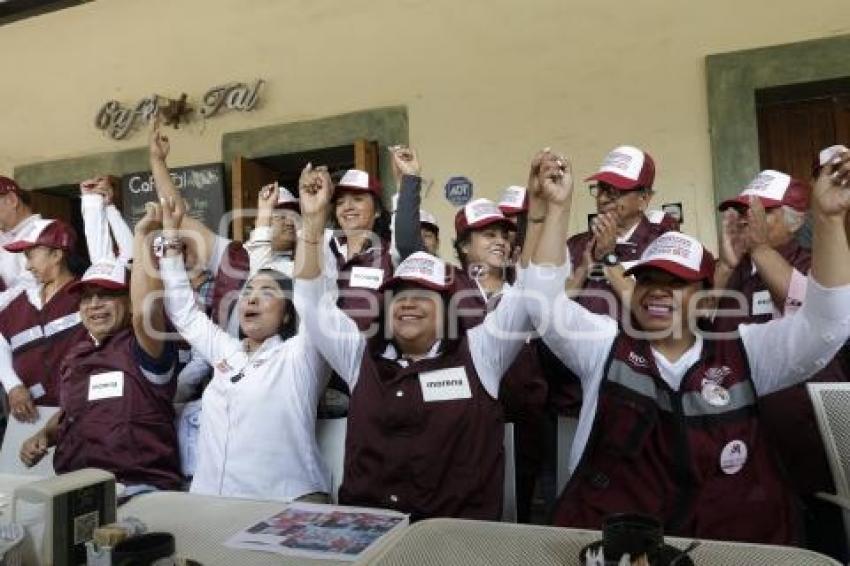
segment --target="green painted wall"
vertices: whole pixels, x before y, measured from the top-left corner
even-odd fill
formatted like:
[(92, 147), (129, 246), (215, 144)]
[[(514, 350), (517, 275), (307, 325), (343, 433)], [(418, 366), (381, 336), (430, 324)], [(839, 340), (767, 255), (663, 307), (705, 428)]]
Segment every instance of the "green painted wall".
[(36, 163), (19, 166), (14, 169), (14, 177), (21, 186), (28, 189), (52, 187), (62, 185), (75, 184), (99, 174), (106, 174), (120, 176), (128, 173), (149, 170), (148, 151), (146, 147), (113, 152), (95, 154), (82, 157)]
[(759, 155), (755, 100), (755, 91), (762, 88), (840, 78), (850, 76), (850, 35), (709, 56), (706, 60), (710, 133), (715, 197), (716, 202), (737, 194), (759, 170)]

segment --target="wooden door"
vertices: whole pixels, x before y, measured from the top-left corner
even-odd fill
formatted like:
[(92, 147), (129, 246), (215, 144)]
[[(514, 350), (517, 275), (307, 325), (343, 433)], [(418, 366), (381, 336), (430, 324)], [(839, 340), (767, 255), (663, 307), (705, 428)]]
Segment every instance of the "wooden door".
[(278, 173), (251, 160), (237, 155), (233, 162), (232, 175), (231, 210), (233, 217), (233, 240), (247, 241), (252, 227), (260, 189), (265, 185), (277, 181)]
[[(31, 198), (31, 204), (33, 211), (48, 219), (59, 219), (70, 225), (74, 225), (73, 199), (69, 196), (62, 196), (39, 190), (33, 190), (29, 193)], [(79, 207), (79, 200), (77, 204)]]
[(377, 142), (364, 139), (357, 139), (354, 144), (355, 168), (367, 172), (371, 177), (380, 178), (380, 172), (378, 166), (378, 146)]
[(779, 170), (801, 179), (810, 180), (814, 158), (821, 149), (836, 144), (850, 145), (850, 95), (834, 95), (814, 99), (785, 101), (766, 104), (760, 107), (757, 111), (761, 168)]

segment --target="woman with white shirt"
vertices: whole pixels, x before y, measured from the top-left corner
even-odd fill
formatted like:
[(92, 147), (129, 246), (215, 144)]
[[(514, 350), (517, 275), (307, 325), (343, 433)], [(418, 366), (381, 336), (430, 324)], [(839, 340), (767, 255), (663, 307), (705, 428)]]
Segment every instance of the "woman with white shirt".
[(240, 340), (231, 336), (211, 321), (196, 305), (183, 262), (183, 244), (177, 235), (184, 210), (171, 199), (163, 202), (164, 257), (159, 262), (166, 293), (165, 310), (177, 330), (214, 368), (214, 376), (203, 393), (197, 465), (190, 490), (196, 493), (261, 499), (327, 501), (329, 490), (328, 474), (320, 455), (315, 436), (316, 406), (328, 379), (328, 367), (303, 334), (297, 333), (297, 317), (287, 296), (291, 291), (291, 279), (273, 270), (261, 270), (250, 279), (239, 298)]
[(804, 304), (796, 315), (760, 325), (742, 325), (732, 336), (699, 332), (695, 325), (704, 291), (711, 289), (714, 259), (696, 239), (673, 231), (662, 235), (649, 246), (638, 263), (625, 273), (635, 275), (635, 288), (629, 305), (632, 315), (621, 330), (613, 319), (589, 311), (565, 295), (563, 284), (570, 271), (564, 248), (572, 185), (571, 175), (559, 176), (554, 166), (547, 163), (547, 181), (533, 198), (547, 200), (548, 208), (542, 234), (527, 277), (529, 314), (549, 348), (581, 379), (583, 404), (569, 462), (573, 474), (553, 515), (557, 525), (598, 529), (606, 516), (616, 513), (642, 513), (658, 517), (669, 535), (786, 544), (795, 542), (795, 512), (791, 495), (759, 426), (757, 398), (807, 379), (837, 352), (850, 334), (850, 251), (842, 221), (850, 206), (850, 189), (843, 186), (850, 178), (850, 153), (846, 153), (817, 179), (813, 199), (815, 234), (812, 275)]

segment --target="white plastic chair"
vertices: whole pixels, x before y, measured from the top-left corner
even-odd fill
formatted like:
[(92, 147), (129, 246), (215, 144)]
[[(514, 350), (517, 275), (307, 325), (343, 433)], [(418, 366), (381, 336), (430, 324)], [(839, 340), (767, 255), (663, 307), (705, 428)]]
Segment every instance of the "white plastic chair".
[(517, 519), (516, 484), (515, 453), (514, 423), (506, 423), (504, 430), (504, 473), (502, 521), (516, 523)]
[(807, 383), (807, 388), (813, 407), (833, 477), (836, 493), (832, 494), (820, 492), (815, 495), (819, 498), (838, 505), (843, 511), (844, 525), (848, 544), (850, 544), (850, 383), (820, 383)]
[(561, 495), (570, 477), (569, 467), (568, 464), (572, 446), (578, 423), (578, 419), (566, 416), (558, 415), (556, 429), (556, 491), (555, 495), (556, 499)]
[(55, 407), (38, 406), (39, 418), (38, 422), (34, 424), (20, 422), (10, 416), (7, 422), (7, 427), (0, 448), (0, 473), (41, 477), (48, 477), (56, 475), (53, 468), (53, 457), (54, 449), (51, 448), (38, 464), (31, 468), (27, 468), (19, 458), (21, 444), (43, 427), (49, 419), (59, 410)]
[(335, 504), (338, 502), (337, 495), (343, 476), (346, 434), (347, 426), (347, 418), (338, 418), (334, 419), (317, 419), (317, 426), (316, 430), (317, 442), (323, 459), (330, 473), (331, 485), (331, 502)]

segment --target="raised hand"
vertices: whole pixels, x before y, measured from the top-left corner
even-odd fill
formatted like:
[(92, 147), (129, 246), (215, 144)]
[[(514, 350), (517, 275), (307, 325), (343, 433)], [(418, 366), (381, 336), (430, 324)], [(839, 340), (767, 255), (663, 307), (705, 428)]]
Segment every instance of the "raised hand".
[(845, 216), (850, 209), (850, 151), (844, 151), (834, 157), (828, 165), (822, 168), (819, 176), (815, 183), (813, 190), (812, 209), (814, 213), (826, 217)]
[(299, 181), (299, 198), (302, 217), (308, 217), (327, 216), (332, 198), (334, 187), (329, 175), (327, 168), (322, 166), (314, 168), (309, 162), (302, 172)]
[(170, 143), (168, 137), (161, 133), (160, 128), (160, 118), (158, 113), (152, 122), (149, 143), (150, 158), (162, 161), (165, 161), (170, 151)]
[(159, 203), (153, 202), (145, 202), (145, 214), (137, 223), (134, 230), (136, 234), (147, 235), (154, 231), (162, 228), (163, 218), (162, 207)]
[(266, 185), (261, 188), (258, 195), (258, 211), (270, 213), (276, 205), (280, 194), (280, 190), (277, 181)]
[(573, 181), (571, 165), (568, 159), (556, 155), (552, 153), (547, 153), (542, 160), (538, 176), (540, 184), (542, 197), (551, 204), (561, 205), (567, 203), (571, 197), (573, 189)]
[(416, 151), (412, 148), (404, 146), (391, 146), (390, 150), (392, 161), (393, 174), (397, 184), (400, 185), (402, 176), (404, 175), (421, 176), (421, 168)]
[(740, 214), (735, 210), (731, 208), (724, 211), (723, 215), (722, 230), (720, 248), (720, 261), (731, 269), (735, 269), (746, 251), (745, 233), (741, 227)]
[(160, 203), (162, 214), (162, 224), (164, 235), (171, 237), (176, 236), (181, 226), (185, 211), (182, 199), (170, 197), (160, 199)]
[(108, 176), (99, 176), (84, 181), (80, 184), (81, 194), (99, 194), (103, 197), (106, 204), (112, 204), (114, 199), (114, 189)]

